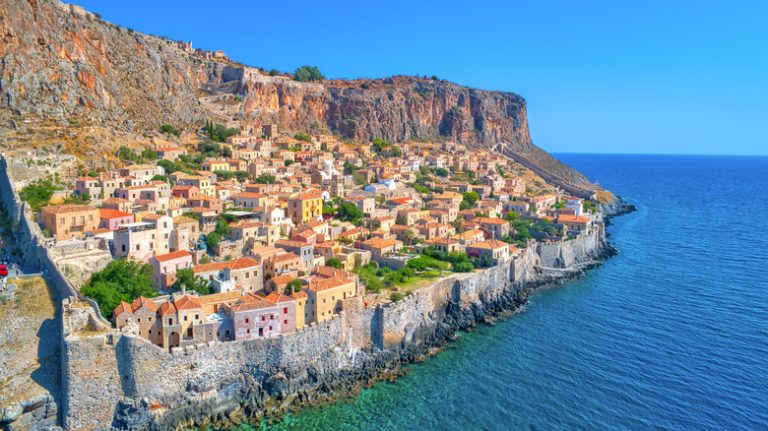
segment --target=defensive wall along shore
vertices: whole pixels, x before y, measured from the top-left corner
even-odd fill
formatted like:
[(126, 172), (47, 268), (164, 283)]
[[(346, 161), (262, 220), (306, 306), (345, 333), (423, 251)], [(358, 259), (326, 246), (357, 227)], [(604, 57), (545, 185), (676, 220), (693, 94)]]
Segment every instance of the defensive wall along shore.
[[(458, 331), (521, 305), (535, 286), (582, 272), (582, 265), (594, 263), (601, 250), (600, 232), (596, 230), (592, 234), (563, 243), (532, 245), (515, 258), (494, 267), (467, 274), (453, 274), (417, 291), (398, 302), (365, 307), (360, 297), (344, 300), (342, 311), (332, 319), (277, 338), (200, 344), (166, 351), (131, 333), (97, 328), (99, 319), (91, 315), (93, 309), (64, 303), (63, 376), (65, 383), (63, 422), (68, 429), (96, 429), (110, 425), (118, 429), (171, 429), (208, 423), (224, 424), (240, 418), (282, 413), (291, 407), (331, 399), (338, 394), (397, 370), (402, 363), (410, 362), (442, 345)], [(552, 266), (571, 263), (570, 270), (551, 275), (542, 274), (541, 252)]]

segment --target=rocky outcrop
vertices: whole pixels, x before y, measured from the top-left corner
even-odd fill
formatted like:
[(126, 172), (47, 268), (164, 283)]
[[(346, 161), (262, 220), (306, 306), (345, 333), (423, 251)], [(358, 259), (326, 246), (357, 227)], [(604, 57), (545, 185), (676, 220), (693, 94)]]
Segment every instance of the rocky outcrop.
[(62, 124), (85, 120), (123, 132), (154, 130), (164, 123), (195, 129), (208, 119), (222, 121), (239, 120), (276, 123), (288, 130), (332, 133), (360, 141), (381, 137), (392, 141), (452, 139), (463, 143), (495, 149), (503, 142), (505, 150), (531, 161), (533, 170), (556, 173), (567, 182), (587, 184), (586, 179), (533, 145), (529, 133), (525, 100), (517, 94), (467, 88), (447, 81), (401, 76), (381, 79), (333, 80), (321, 83), (299, 83), (284, 75), (271, 76), (259, 69), (232, 62), (224, 58), (201, 56), (187, 46), (164, 38), (146, 35), (107, 22), (79, 7), (52, 0), (0, 0), (0, 117), (12, 130), (20, 119), (54, 120)]

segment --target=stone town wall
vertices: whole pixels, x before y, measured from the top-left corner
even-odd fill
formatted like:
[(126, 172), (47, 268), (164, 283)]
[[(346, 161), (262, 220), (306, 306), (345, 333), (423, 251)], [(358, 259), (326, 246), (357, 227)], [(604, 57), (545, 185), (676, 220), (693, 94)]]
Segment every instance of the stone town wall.
[(268, 339), (204, 344), (175, 349), (169, 353), (134, 335), (111, 331), (93, 336), (72, 326), (73, 320), (64, 320), (66, 333), (65, 344), (66, 407), (63, 418), (67, 429), (88, 430), (106, 427), (142, 429), (172, 429), (181, 425), (191, 426), (206, 421), (225, 422), (235, 410), (247, 416), (280, 411), (292, 403), (332, 396), (334, 389), (348, 389), (358, 382), (374, 378), (441, 345), (456, 331), (523, 302), (530, 286), (541, 281), (541, 263), (568, 262), (573, 265), (591, 262), (601, 242), (596, 237), (573, 240), (556, 247), (546, 246), (541, 257), (538, 244), (524, 249), (519, 257), (491, 268), (468, 274), (453, 274), (413, 293), (400, 302), (365, 308), (360, 297), (346, 300), (342, 312), (331, 320), (309, 326), (295, 333)]
[(539, 243), (537, 246), (537, 253), (540, 258), (540, 266), (546, 268), (556, 268), (563, 269), (572, 267), (575, 265), (593, 260), (595, 251), (599, 249), (603, 240), (601, 232), (603, 227), (599, 226), (594, 228), (589, 232), (571, 240), (549, 243)]

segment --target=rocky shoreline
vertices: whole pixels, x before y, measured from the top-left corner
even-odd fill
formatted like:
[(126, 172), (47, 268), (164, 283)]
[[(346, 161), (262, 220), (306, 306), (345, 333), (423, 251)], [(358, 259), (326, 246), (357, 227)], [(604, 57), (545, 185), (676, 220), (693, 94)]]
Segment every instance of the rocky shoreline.
[[(215, 395), (189, 400), (187, 404), (170, 409), (162, 415), (149, 418), (145, 413), (153, 409), (146, 400), (136, 403), (126, 398), (119, 403), (112, 429), (138, 429), (161, 430), (200, 428), (228, 429), (244, 422), (278, 421), (287, 413), (307, 408), (331, 404), (339, 400), (354, 396), (362, 389), (384, 380), (392, 381), (403, 373), (403, 366), (423, 360), (440, 352), (456, 335), (457, 331), (468, 330), (480, 323), (493, 324), (498, 320), (510, 317), (520, 310), (534, 291), (564, 283), (582, 276), (616, 254), (615, 248), (603, 237), (600, 247), (592, 254), (591, 259), (555, 274), (541, 274), (533, 281), (509, 284), (502, 294), (492, 298), (481, 298), (480, 304), (474, 303), (469, 307), (462, 307), (458, 302), (450, 301), (444, 309), (435, 311), (432, 319), (438, 323), (432, 327), (421, 325), (414, 334), (419, 343), (404, 343), (396, 349), (382, 349), (372, 348), (358, 353), (362, 358), (355, 367), (332, 371), (309, 367), (304, 375), (298, 372), (293, 376), (289, 369), (275, 375), (257, 374), (242, 374), (238, 380), (221, 383)], [(606, 224), (613, 218), (634, 211), (636, 207), (617, 197), (616, 203), (602, 207)], [(186, 388), (195, 392), (200, 388)]]

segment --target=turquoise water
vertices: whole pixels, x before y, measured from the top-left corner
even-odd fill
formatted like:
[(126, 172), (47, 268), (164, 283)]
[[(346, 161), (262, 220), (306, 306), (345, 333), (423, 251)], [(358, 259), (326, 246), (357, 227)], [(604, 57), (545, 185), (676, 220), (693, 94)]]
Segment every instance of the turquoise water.
[(561, 159), (638, 205), (638, 212), (617, 219), (609, 231), (620, 254), (581, 280), (535, 294), (523, 312), (493, 327), (482, 326), (449, 345), (445, 352), (421, 364), (408, 366), (409, 373), (394, 383), (381, 383), (353, 398), (329, 407), (305, 410), (268, 429), (281, 430), (401, 430), (420, 429), (643, 430), (647, 429), (704, 430), (768, 429), (768, 219), (768, 158), (653, 156), (560, 155)]

